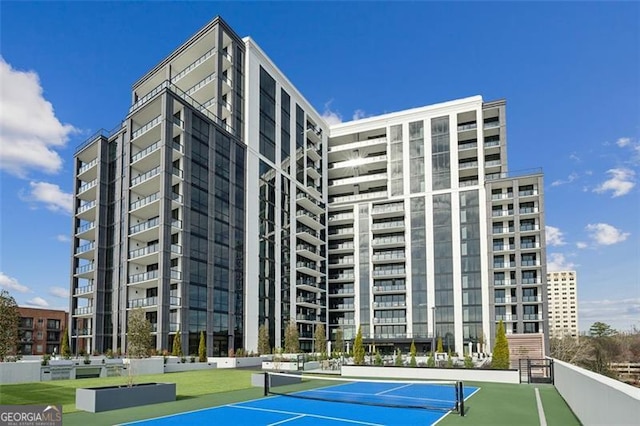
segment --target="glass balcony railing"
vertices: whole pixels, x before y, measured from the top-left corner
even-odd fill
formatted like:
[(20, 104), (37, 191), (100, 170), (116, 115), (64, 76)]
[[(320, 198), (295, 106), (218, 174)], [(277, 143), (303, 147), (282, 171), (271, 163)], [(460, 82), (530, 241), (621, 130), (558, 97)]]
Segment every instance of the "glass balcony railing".
[(154, 218), (152, 219), (147, 221), (130, 227), (129, 230), (129, 235), (132, 235), (143, 231), (151, 228), (159, 226), (160, 222), (160, 218)]
[(182, 245), (172, 244), (170, 248), (171, 252), (177, 254), (182, 254)]
[(334, 244), (330, 244), (328, 248), (329, 248), (329, 250), (351, 249), (352, 249), (356, 248), (353, 242), (344, 242), (346, 243)]
[(203, 55), (189, 65), (173, 77), (170, 82), (175, 83), (185, 76), (194, 69), (209, 58), (214, 55), (215, 51), (215, 47), (208, 51)]
[(175, 280), (179, 280), (182, 279), (182, 272), (178, 270), (174, 269), (171, 269), (170, 272), (170, 278)]
[(158, 298), (156, 297), (150, 297), (146, 298), (141, 298), (137, 299), (129, 300), (127, 306), (129, 308), (136, 308), (145, 307), (156, 306), (158, 303)]
[(130, 184), (130, 186), (134, 186), (139, 184), (159, 174), (160, 170), (159, 166), (151, 170), (132, 178)]
[(170, 323), (169, 326), (169, 331), (172, 332), (178, 332), (180, 327), (180, 324), (178, 323)]
[(160, 197), (160, 192), (156, 192), (156, 193), (150, 195), (146, 197), (136, 201), (130, 203), (130, 210), (135, 210), (155, 201), (159, 199)]
[(78, 254), (86, 252), (94, 249), (95, 248), (95, 244), (94, 242), (90, 242), (90, 243), (79, 246), (76, 248), (75, 253)]
[(157, 243), (152, 245), (138, 249), (129, 251), (129, 259), (131, 259), (139, 257), (158, 252), (159, 248), (159, 243), (158, 245)]
[(397, 204), (391, 204), (377, 205), (373, 207), (371, 213), (374, 214), (380, 214), (398, 212), (404, 212), (404, 204), (400, 203), (395, 203)]
[(485, 138), (484, 147), (487, 148), (497, 146), (501, 145), (500, 144), (500, 140), (486, 140)]
[(88, 336), (92, 335), (92, 328), (76, 328), (75, 330), (74, 328), (72, 334), (75, 336)]
[(181, 298), (179, 297), (174, 296), (170, 296), (170, 306), (181, 306)]
[(80, 214), (96, 206), (96, 202), (94, 199), (93, 201), (87, 202), (80, 205), (77, 210), (77, 214)]
[(207, 76), (202, 80), (184, 92), (188, 95), (191, 96), (196, 92), (209, 83), (215, 79), (215, 73), (212, 73)]
[(77, 228), (76, 233), (77, 234), (83, 233), (90, 230), (95, 228), (95, 223), (93, 222), (89, 222)]
[(98, 163), (98, 159), (97, 158), (87, 163), (84, 163), (78, 170), (77, 174), (80, 175), (88, 170), (94, 166)]
[(162, 120), (162, 116), (157, 116), (157, 117), (147, 123), (132, 133), (131, 138), (132, 141), (145, 133), (155, 126), (159, 124)]
[(493, 128), (500, 127), (500, 123), (499, 120), (493, 120), (491, 121), (485, 121), (484, 124), (484, 129), (489, 129)]
[(76, 274), (82, 274), (90, 272), (94, 270), (94, 264), (92, 261), (91, 263), (80, 266), (76, 268)]
[(128, 279), (128, 283), (131, 284), (139, 282), (148, 281), (148, 280), (157, 279), (159, 275), (159, 271), (157, 270), (152, 270), (154, 271), (149, 271), (141, 273), (129, 275)]
[(78, 188), (78, 194), (80, 194), (96, 186), (98, 181), (97, 180), (97, 179), (92, 180), (92, 181), (85, 183), (79, 187)]
[(371, 229), (374, 230), (405, 227), (404, 226), (404, 221), (394, 221), (390, 222), (383, 222), (373, 223)]
[(477, 122), (469, 122), (467, 123), (462, 123), (457, 126), (457, 130), (460, 132), (461, 131), (472, 130), (477, 128)]
[(79, 287), (74, 290), (74, 295), (80, 295), (87, 294), (93, 292), (94, 285), (88, 285), (87, 286)]
[(74, 309), (73, 314), (76, 315), (89, 315), (93, 314), (93, 306), (85, 306), (87, 307), (82, 307)]
[(157, 141), (148, 147), (140, 151), (131, 157), (131, 163), (138, 161), (146, 156), (159, 149), (160, 147), (161, 141)]

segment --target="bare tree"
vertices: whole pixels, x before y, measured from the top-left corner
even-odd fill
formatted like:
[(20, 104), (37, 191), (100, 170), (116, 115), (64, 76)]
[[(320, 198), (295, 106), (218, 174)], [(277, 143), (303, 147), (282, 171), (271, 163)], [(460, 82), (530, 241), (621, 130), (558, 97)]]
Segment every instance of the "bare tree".
[(20, 317), (17, 304), (14, 298), (5, 290), (0, 290), (0, 361), (3, 361), (7, 355), (16, 354), (19, 341), (19, 333)]
[(326, 357), (327, 346), (326, 333), (325, 328), (323, 324), (319, 324), (315, 329), (314, 342), (315, 352), (320, 353), (322, 358)]
[(300, 353), (299, 339), (299, 335), (296, 323), (294, 320), (290, 320), (285, 330), (285, 347), (284, 349), (286, 353)]

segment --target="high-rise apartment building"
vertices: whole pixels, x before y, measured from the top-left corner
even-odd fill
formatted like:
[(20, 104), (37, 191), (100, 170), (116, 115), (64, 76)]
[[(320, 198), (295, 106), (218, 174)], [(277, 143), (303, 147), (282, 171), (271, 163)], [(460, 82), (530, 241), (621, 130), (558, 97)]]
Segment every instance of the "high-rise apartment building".
[(332, 341), (340, 329), (346, 342), (353, 339), (360, 325), (365, 341), (382, 348), (407, 347), (414, 340), (420, 350), (430, 350), (438, 335), (450, 349), (461, 353), (481, 341), (490, 344), (497, 321), (504, 320), (509, 333), (542, 333), (547, 332), (543, 188), (541, 172), (514, 174), (507, 169), (505, 101), (485, 102), (478, 96), (329, 126), (251, 38), (240, 38), (217, 17), (133, 85), (131, 109), (119, 127), (90, 138), (75, 151), (75, 203), (71, 309), (73, 346), (100, 351), (126, 347), (126, 317), (130, 309), (143, 308), (155, 331), (157, 348), (170, 348), (176, 333), (181, 333), (185, 352), (196, 352), (199, 333), (205, 331), (209, 355), (224, 355), (230, 349), (256, 350), (260, 325), (266, 325), (273, 348), (282, 346), (287, 323), (296, 321), (302, 350), (313, 351), (313, 335), (321, 323)]
[(550, 337), (561, 338), (566, 336), (579, 337), (578, 324), (577, 289), (577, 271), (556, 271), (547, 273), (548, 302), (549, 322), (549, 333)]

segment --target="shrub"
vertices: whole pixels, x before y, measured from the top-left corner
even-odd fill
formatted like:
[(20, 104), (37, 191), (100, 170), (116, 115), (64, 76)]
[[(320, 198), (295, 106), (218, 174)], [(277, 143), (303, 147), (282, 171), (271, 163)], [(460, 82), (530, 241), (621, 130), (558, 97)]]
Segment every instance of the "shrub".
[(205, 336), (203, 331), (201, 331), (200, 336), (198, 351), (198, 354), (199, 362), (205, 362), (207, 361), (206, 352), (206, 343)]
[(496, 333), (496, 340), (493, 351), (492, 360), (492, 368), (497, 369), (509, 369), (509, 348), (504, 326), (502, 319), (499, 323), (497, 332)]
[(42, 366), (45, 366), (49, 364), (49, 360), (51, 359), (50, 355), (44, 354), (46, 355), (43, 355), (41, 363)]
[(85, 365), (89, 365), (91, 362), (91, 361), (88, 354), (85, 354), (83, 362)]
[(403, 366), (403, 360), (401, 350), (398, 350), (396, 356), (395, 361), (395, 365), (398, 366)]
[(107, 358), (112, 359), (114, 358), (114, 354), (112, 350), (112, 349), (108, 348), (105, 354), (105, 355)]
[(374, 362), (376, 366), (381, 366), (383, 365), (383, 361), (381, 355), (379, 351), (376, 352), (375, 360)]
[(196, 358), (195, 355), (191, 355), (190, 357), (190, 361), (191, 363), (195, 363)]
[(464, 367), (467, 368), (473, 368), (474, 366), (471, 356), (467, 355), (464, 358)]
[(180, 359), (181, 364), (182, 363), (186, 363), (186, 357), (182, 356)]

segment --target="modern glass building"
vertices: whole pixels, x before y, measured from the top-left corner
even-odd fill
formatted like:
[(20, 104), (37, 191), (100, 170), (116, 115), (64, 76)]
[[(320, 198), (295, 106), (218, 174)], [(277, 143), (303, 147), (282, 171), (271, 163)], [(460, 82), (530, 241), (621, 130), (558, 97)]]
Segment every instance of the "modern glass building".
[(419, 350), (431, 350), (437, 335), (452, 352), (478, 351), (483, 343), (490, 347), (496, 322), (503, 319), (509, 333), (546, 333), (547, 321), (543, 186), (541, 172), (510, 173), (507, 166), (505, 101), (485, 102), (478, 96), (330, 126), (251, 38), (240, 38), (217, 17), (133, 85), (131, 107), (122, 124), (89, 138), (75, 153), (75, 169), (71, 304), (72, 343), (74, 350), (101, 351), (126, 347), (127, 312), (142, 307), (153, 327), (157, 349), (168, 349), (179, 332), (185, 353), (196, 353), (200, 331), (206, 334), (208, 355), (226, 355), (230, 349), (257, 350), (259, 325), (267, 325), (272, 348), (282, 347), (287, 323), (296, 322), (302, 351), (313, 351), (314, 332), (321, 323), (332, 341), (340, 331), (345, 341), (352, 340), (359, 326), (367, 343), (384, 351), (416, 343)]

